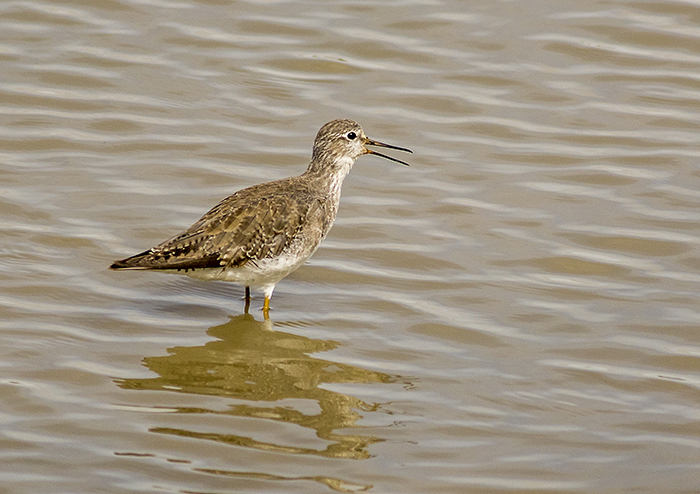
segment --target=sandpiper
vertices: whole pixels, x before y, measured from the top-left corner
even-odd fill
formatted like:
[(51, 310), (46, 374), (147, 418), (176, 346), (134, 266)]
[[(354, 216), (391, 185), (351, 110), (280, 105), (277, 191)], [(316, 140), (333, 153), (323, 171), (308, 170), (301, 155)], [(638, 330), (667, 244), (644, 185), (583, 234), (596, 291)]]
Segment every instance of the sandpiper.
[(250, 309), (250, 287), (262, 289), (264, 296), (263, 315), (268, 319), (270, 298), (277, 283), (304, 263), (317, 249), (329, 231), (336, 217), (343, 181), (358, 157), (364, 154), (372, 154), (409, 166), (404, 161), (367, 149), (367, 145), (383, 147), (413, 153), (408, 149), (370, 140), (358, 123), (351, 120), (339, 119), (324, 124), (315, 138), (311, 162), (302, 175), (256, 185), (239, 191), (223, 200), (185, 231), (142, 253), (113, 263), (110, 269), (142, 269), (184, 274), (197, 279), (236, 282), (245, 286), (245, 313)]

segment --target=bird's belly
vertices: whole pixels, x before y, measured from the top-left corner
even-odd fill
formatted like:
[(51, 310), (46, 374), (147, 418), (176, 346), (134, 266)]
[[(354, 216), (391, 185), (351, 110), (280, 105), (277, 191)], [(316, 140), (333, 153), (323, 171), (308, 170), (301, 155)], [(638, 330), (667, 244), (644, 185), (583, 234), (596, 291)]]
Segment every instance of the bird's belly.
[(251, 260), (241, 266), (228, 268), (209, 268), (189, 270), (184, 274), (192, 278), (200, 280), (210, 281), (214, 280), (240, 283), (253, 287), (262, 287), (276, 284), (282, 279), (302, 265), (309, 256), (300, 258), (299, 256), (283, 255), (276, 258), (257, 260), (254, 264)]

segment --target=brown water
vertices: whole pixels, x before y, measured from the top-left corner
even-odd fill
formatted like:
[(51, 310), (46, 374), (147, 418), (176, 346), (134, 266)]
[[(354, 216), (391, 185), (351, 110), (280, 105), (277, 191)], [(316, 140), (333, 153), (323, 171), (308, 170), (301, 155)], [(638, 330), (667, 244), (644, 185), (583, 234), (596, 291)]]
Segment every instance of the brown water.
[[(689, 493), (700, 489), (700, 4), (690, 1), (399, 1), (30, 0), (0, 2), (0, 280), (0, 493), (326, 493), (330, 492), (415, 493), (570, 492), (579, 493)], [(109, 273), (110, 261), (138, 252), (185, 228), (221, 198), (245, 186), (303, 172), (315, 134), (323, 122), (340, 117), (356, 119), (372, 138), (413, 148), (410, 169), (373, 157), (362, 157), (346, 181), (338, 220), (327, 241), (307, 265), (277, 285), (270, 324), (262, 322), (259, 293), (251, 317), (244, 317), (240, 287), (148, 273)]]

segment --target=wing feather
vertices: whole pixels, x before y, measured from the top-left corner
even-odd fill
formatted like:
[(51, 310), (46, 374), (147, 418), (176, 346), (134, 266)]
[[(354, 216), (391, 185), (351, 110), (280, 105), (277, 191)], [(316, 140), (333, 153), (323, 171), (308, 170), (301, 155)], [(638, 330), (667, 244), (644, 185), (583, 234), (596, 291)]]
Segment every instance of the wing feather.
[(310, 217), (320, 213), (319, 209), (320, 203), (313, 195), (302, 190), (296, 190), (289, 194), (265, 194), (264, 186), (268, 187), (273, 184), (263, 184), (236, 193), (223, 200), (185, 231), (143, 253), (114, 263), (111, 267), (115, 269), (188, 269), (237, 267), (249, 262), (280, 255), (289, 247), (308, 222)]

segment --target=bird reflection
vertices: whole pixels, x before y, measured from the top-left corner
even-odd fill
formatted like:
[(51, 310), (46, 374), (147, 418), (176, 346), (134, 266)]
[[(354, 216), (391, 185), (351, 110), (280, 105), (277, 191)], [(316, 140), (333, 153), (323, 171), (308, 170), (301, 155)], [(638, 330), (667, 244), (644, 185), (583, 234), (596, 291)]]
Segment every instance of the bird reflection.
[(338, 342), (315, 339), (278, 331), (271, 331), (271, 320), (256, 321), (251, 314), (232, 317), (228, 323), (210, 328), (208, 334), (218, 339), (200, 346), (170, 348), (167, 356), (146, 357), (143, 362), (147, 368), (156, 373), (158, 377), (142, 379), (125, 379), (118, 382), (121, 387), (129, 389), (177, 391), (181, 393), (220, 396), (248, 402), (232, 404), (224, 411), (199, 408), (181, 408), (178, 412), (193, 414), (218, 414), (261, 419), (260, 432), (264, 431), (266, 421), (275, 421), (313, 429), (317, 437), (326, 443), (318, 448), (285, 443), (285, 438), (272, 442), (237, 434), (229, 430), (225, 432), (201, 432), (178, 428), (153, 428), (153, 432), (207, 440), (266, 451), (336, 458), (360, 459), (369, 458), (368, 446), (382, 439), (360, 434), (338, 434), (335, 430), (358, 428), (356, 423), (361, 417), (360, 412), (376, 410), (377, 405), (369, 404), (357, 398), (326, 389), (322, 385), (332, 383), (386, 383), (394, 381), (391, 376), (349, 365), (324, 360), (310, 355), (337, 348)]

